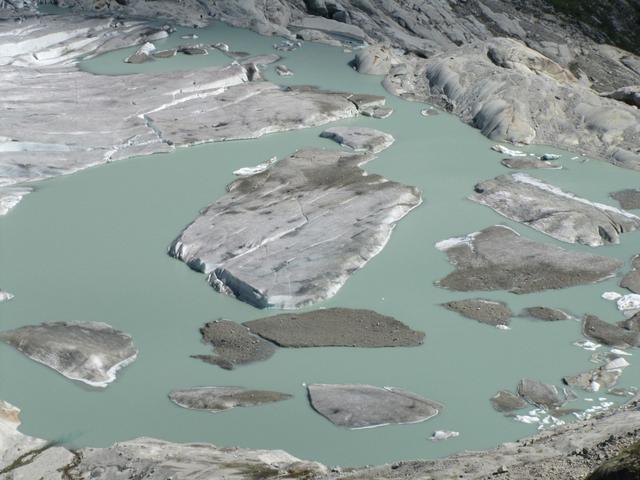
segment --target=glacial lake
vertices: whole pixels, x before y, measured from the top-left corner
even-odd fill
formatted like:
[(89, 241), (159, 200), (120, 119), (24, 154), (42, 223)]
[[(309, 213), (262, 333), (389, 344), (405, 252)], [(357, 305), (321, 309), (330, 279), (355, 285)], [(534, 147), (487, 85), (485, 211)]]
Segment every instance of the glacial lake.
[[(227, 371), (188, 357), (212, 351), (200, 341), (199, 326), (219, 318), (242, 322), (279, 312), (259, 310), (213, 291), (202, 276), (166, 254), (168, 245), (201, 209), (223, 195), (235, 169), (286, 156), (303, 147), (341, 148), (318, 135), (328, 126), (266, 136), (261, 139), (210, 144), (118, 162), (35, 184), (36, 191), (0, 221), (0, 285), (16, 297), (0, 306), (1, 329), (53, 321), (103, 321), (132, 335), (140, 353), (137, 361), (120, 372), (117, 380), (106, 389), (91, 389), (68, 379), (0, 344), (0, 397), (23, 409), (23, 432), (74, 446), (106, 446), (143, 435), (179, 442), (210, 442), (216, 445), (285, 450), (296, 456), (333, 465), (359, 465), (438, 457), (468, 449), (488, 448), (535, 433), (537, 426), (520, 423), (493, 410), (488, 399), (501, 389), (513, 390), (523, 376), (560, 385), (562, 376), (592, 369), (591, 353), (572, 344), (583, 339), (578, 321), (549, 323), (514, 317), (510, 330), (499, 330), (461, 317), (439, 306), (449, 300), (478, 297), (506, 302), (515, 313), (528, 306), (560, 307), (578, 317), (591, 312), (612, 323), (623, 318), (613, 303), (600, 298), (604, 291), (619, 291), (619, 277), (597, 284), (524, 296), (504, 292), (456, 293), (432, 285), (452, 270), (444, 254), (433, 247), (436, 242), (498, 224), (508, 225), (526, 237), (572, 250), (594, 252), (628, 261), (640, 251), (640, 232), (623, 235), (621, 245), (597, 248), (564, 244), (466, 200), (476, 182), (511, 172), (498, 163), (504, 156), (489, 150), (494, 143), (449, 114), (422, 117), (423, 104), (406, 102), (383, 91), (380, 77), (357, 74), (347, 64), (354, 55), (337, 48), (308, 43), (294, 52), (276, 52), (271, 46), (281, 40), (264, 37), (218, 23), (205, 30), (181, 29), (156, 45), (163, 48), (183, 43), (228, 43), (231, 49), (255, 54), (279, 53), (295, 76), (281, 79), (270, 66), (264, 76), (279, 84), (309, 84), (328, 89), (385, 95), (395, 113), (384, 121), (363, 117), (330, 124), (370, 126), (392, 134), (397, 141), (364, 168), (393, 180), (420, 188), (425, 202), (401, 221), (384, 250), (346, 283), (336, 296), (313, 307), (364, 307), (392, 316), (427, 334), (423, 347), (384, 349), (329, 348), (278, 350), (271, 360)], [(353, 431), (337, 427), (310, 409), (304, 383), (363, 383), (404, 388), (446, 405), (441, 414), (425, 423)], [(561, 151), (563, 169), (528, 173), (591, 200), (617, 206), (607, 193), (623, 188), (639, 187), (640, 174)], [(172, 389), (208, 385), (233, 385), (292, 393), (291, 400), (261, 407), (236, 409), (216, 414), (186, 410), (173, 405), (166, 396)], [(137, 66), (122, 63), (135, 48), (109, 53), (81, 64), (86, 71), (109, 75), (197, 68), (228, 63), (229, 59), (213, 49), (208, 56), (183, 56)], [(640, 385), (639, 353), (635, 350), (618, 386)], [(601, 398), (620, 403), (620, 397), (577, 391), (579, 399), (566, 406), (585, 408), (598, 404)], [(461, 436), (440, 443), (428, 440), (435, 430), (457, 430)], [(530, 147), (524, 150), (537, 153), (557, 152), (552, 148)], [(199, 40), (180, 39), (186, 33), (197, 33)]]

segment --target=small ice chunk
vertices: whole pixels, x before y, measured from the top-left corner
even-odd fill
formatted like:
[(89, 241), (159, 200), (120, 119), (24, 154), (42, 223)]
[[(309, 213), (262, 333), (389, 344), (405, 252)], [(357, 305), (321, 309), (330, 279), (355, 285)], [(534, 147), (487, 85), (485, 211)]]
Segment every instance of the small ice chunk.
[(611, 292), (604, 292), (601, 297), (604, 299), (608, 300), (613, 301), (620, 299), (622, 296), (622, 295), (616, 292), (609, 291)]
[(14, 296), (14, 295), (8, 292), (1, 290), (0, 291), (0, 302), (8, 301), (15, 297)]
[(611, 353), (616, 355), (631, 356), (632, 354), (623, 350), (615, 348), (614, 348), (610, 350)]
[(500, 153), (514, 157), (520, 157), (527, 156), (527, 154), (521, 151), (509, 149), (509, 148), (499, 144), (497, 144), (493, 146), (492, 145), (491, 149), (499, 153)]
[(266, 162), (259, 164), (254, 167), (245, 167), (234, 171), (233, 173), (234, 175), (243, 177), (248, 176), (254, 175), (266, 171), (271, 165), (277, 161), (277, 157), (274, 156)]
[(618, 298), (617, 302), (617, 306), (620, 311), (634, 313), (640, 310), (640, 294), (629, 294)]
[(610, 361), (604, 366), (605, 370), (619, 370), (627, 367), (630, 365), (628, 361), (622, 357), (619, 357), (615, 359)]
[(441, 431), (439, 430), (434, 432), (430, 438), (431, 441), (441, 441), (446, 440), (450, 438), (454, 438), (460, 436), (459, 432), (453, 431)]
[(545, 153), (539, 158), (542, 160), (546, 161), (559, 159), (561, 156), (561, 155), (549, 153)]
[(540, 423), (540, 418), (536, 416), (522, 415), (517, 415), (515, 418), (516, 421), (527, 424)]
[(594, 351), (599, 348), (601, 347), (601, 345), (588, 340), (581, 340), (574, 342), (574, 345), (582, 348), (589, 351)]

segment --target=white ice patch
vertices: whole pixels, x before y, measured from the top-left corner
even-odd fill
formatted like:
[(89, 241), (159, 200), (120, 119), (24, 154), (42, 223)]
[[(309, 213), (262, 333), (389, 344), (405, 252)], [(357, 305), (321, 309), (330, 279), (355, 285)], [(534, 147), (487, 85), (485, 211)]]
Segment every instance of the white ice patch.
[(438, 250), (442, 251), (446, 251), (454, 247), (461, 245), (466, 245), (472, 248), (474, 238), (481, 232), (474, 232), (465, 236), (459, 237), (455, 237), (443, 240), (436, 243), (435, 246)]
[(629, 366), (630, 364), (627, 360), (621, 357), (619, 357), (615, 359), (610, 361), (604, 366), (605, 370), (620, 370)]
[(522, 415), (518, 415), (514, 417), (515, 420), (522, 423), (529, 424), (539, 423), (541, 422), (540, 418), (536, 416)]
[(527, 154), (521, 151), (509, 149), (509, 148), (499, 144), (497, 144), (493, 146), (492, 145), (491, 149), (499, 153), (500, 153), (514, 157), (522, 157), (527, 156)]
[(630, 294), (620, 297), (617, 301), (617, 308), (624, 313), (632, 315), (640, 311), (640, 295), (636, 294)]
[(610, 350), (611, 353), (616, 355), (631, 356), (632, 354), (623, 350), (615, 348)]
[(574, 342), (573, 346), (574, 345), (584, 349), (585, 350), (590, 351), (594, 351), (601, 347), (601, 345), (591, 341), (587, 340), (580, 340), (575, 342)]
[(273, 164), (277, 161), (277, 157), (274, 156), (266, 162), (259, 164), (253, 167), (245, 167), (234, 171), (233, 174), (237, 176), (241, 176), (242, 177), (254, 175), (265, 171)]
[(507, 325), (499, 324), (495, 326), (497, 327), (495, 328), (502, 330), (508, 330), (512, 329)]
[(8, 292), (0, 290), (0, 302), (8, 301), (15, 297), (14, 296), (14, 295)]
[(616, 292), (610, 291), (608, 292), (604, 292), (601, 296), (603, 299), (613, 301), (617, 300), (622, 297), (622, 295)]
[(460, 436), (459, 432), (453, 431), (441, 431), (439, 430), (434, 432), (430, 438), (431, 441), (441, 441), (446, 440), (450, 438), (454, 438)]
[(561, 155), (549, 153), (545, 153), (539, 158), (542, 160), (546, 161), (559, 159), (561, 156)]
[(4, 188), (0, 188), (0, 216), (6, 215), (8, 212), (17, 206), (24, 196), (32, 192), (32, 188), (26, 187), (8, 187)]

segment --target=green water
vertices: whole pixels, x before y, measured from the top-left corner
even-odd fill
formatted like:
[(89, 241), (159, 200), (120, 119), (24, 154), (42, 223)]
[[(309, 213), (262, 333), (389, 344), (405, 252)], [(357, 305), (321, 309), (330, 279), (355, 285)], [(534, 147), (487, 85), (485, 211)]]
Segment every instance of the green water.
[[(106, 446), (119, 441), (145, 435), (180, 442), (204, 441), (223, 446), (284, 449), (294, 455), (331, 464), (356, 465), (441, 456), (466, 449), (488, 448), (535, 432), (535, 426), (519, 423), (493, 411), (488, 400), (498, 389), (513, 388), (525, 376), (559, 384), (562, 376), (593, 368), (589, 353), (571, 344), (581, 338), (579, 322), (545, 323), (516, 317), (511, 330), (503, 331), (473, 322), (443, 309), (439, 304), (453, 299), (473, 297), (436, 288), (432, 283), (452, 270), (443, 253), (433, 247), (437, 241), (500, 223), (509, 225), (527, 237), (579, 251), (595, 251), (588, 247), (567, 245), (502, 218), (489, 209), (466, 200), (475, 182), (509, 172), (498, 163), (502, 156), (490, 150), (491, 142), (450, 115), (420, 116), (421, 105), (386, 96), (395, 113), (386, 120), (359, 118), (334, 123), (338, 125), (366, 125), (394, 134), (396, 143), (365, 169), (421, 189), (425, 202), (400, 222), (385, 250), (349, 280), (334, 298), (315, 306), (367, 307), (392, 316), (427, 334), (423, 347), (399, 349), (280, 349), (271, 360), (227, 372), (188, 357), (211, 351), (200, 342), (198, 328), (205, 322), (222, 317), (240, 322), (275, 313), (261, 311), (213, 291), (202, 276), (166, 255), (167, 246), (203, 207), (221, 196), (235, 169), (260, 163), (274, 155), (282, 157), (303, 146), (338, 148), (333, 142), (317, 137), (323, 128), (271, 135), (261, 139), (205, 145), (115, 163), (36, 184), (37, 190), (0, 222), (0, 285), (17, 296), (0, 307), (2, 329), (51, 321), (104, 321), (131, 334), (140, 351), (138, 360), (119, 373), (117, 381), (104, 390), (88, 389), (30, 360), (5, 345), (0, 345), (0, 397), (23, 408), (23, 432), (76, 446)], [(310, 383), (364, 383), (402, 387), (445, 404), (442, 414), (424, 423), (354, 431), (336, 427), (309, 408), (303, 384)], [(386, 95), (377, 78), (357, 74), (346, 65), (352, 54), (320, 45), (305, 44), (299, 51), (281, 54), (296, 76), (282, 80), (270, 71), (266, 76), (281, 83), (317, 86)], [(200, 385), (233, 385), (282, 391), (296, 395), (288, 401), (257, 408), (240, 408), (216, 414), (180, 409), (166, 398), (169, 390)], [(589, 199), (612, 204), (607, 192), (639, 185), (640, 174), (595, 161), (580, 162), (563, 155), (564, 170), (531, 172), (536, 176)], [(481, 297), (504, 301), (517, 313), (523, 307), (540, 305), (563, 308), (575, 314), (594, 313), (611, 322), (622, 318), (612, 303), (599, 298), (602, 292), (616, 289), (618, 278), (595, 285), (520, 296), (503, 292), (481, 293)], [(83, 68), (103, 75), (200, 67), (222, 62), (216, 54), (203, 57), (178, 57), (135, 67), (121, 62), (129, 51), (117, 51), (85, 63)], [(235, 50), (270, 54), (275, 40), (218, 24), (197, 32), (205, 43), (224, 40)], [(598, 248), (597, 253), (628, 260), (640, 250), (640, 233), (625, 234), (621, 245)], [(640, 385), (640, 373), (634, 353), (620, 385)], [(437, 429), (460, 431), (460, 437), (436, 444), (426, 439)], [(554, 149), (530, 148), (540, 154)], [(166, 44), (186, 42), (172, 37)]]

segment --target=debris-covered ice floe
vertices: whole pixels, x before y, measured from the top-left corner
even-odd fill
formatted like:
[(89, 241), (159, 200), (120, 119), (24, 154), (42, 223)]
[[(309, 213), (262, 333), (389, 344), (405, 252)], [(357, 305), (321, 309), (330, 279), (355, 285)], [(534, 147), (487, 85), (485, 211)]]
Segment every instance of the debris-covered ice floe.
[(461, 434), (460, 433), (456, 431), (447, 431), (437, 430), (431, 435), (430, 440), (433, 441), (442, 441), (457, 437)]
[(234, 175), (243, 177), (248, 176), (254, 175), (265, 171), (273, 164), (278, 160), (275, 156), (264, 162), (253, 167), (244, 167), (234, 171), (233, 173)]

